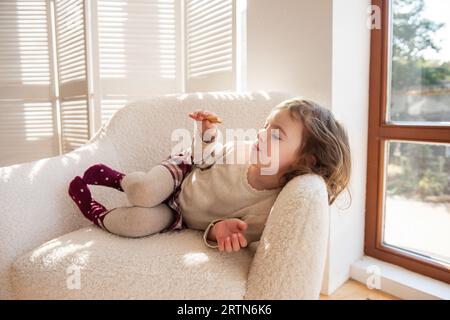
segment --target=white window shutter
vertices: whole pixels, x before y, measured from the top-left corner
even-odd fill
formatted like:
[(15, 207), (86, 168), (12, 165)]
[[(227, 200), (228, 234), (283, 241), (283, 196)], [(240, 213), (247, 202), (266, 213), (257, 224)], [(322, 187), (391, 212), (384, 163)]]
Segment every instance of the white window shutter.
[(55, 7), (56, 51), (57, 55), (61, 126), (62, 153), (65, 153), (75, 149), (87, 142), (90, 138), (89, 131), (89, 112), (88, 93), (86, 35), (85, 0), (55, 0)]
[(51, 28), (48, 12), (48, 4), (46, 0), (23, 1), (19, 0), (1, 0), (0, 5), (0, 148), (1, 152), (0, 161), (0, 166), (6, 166), (11, 164), (31, 161), (46, 157), (50, 157), (59, 153), (58, 131), (56, 117), (56, 111), (52, 81), (52, 62), (49, 32)]
[(68, 152), (84, 144), (114, 112), (131, 100), (140, 99), (156, 94), (199, 91), (236, 90), (236, 81), (239, 70), (236, 66), (239, 51), (237, 25), (240, 21), (236, 6), (240, 0), (1, 0), (0, 5), (0, 147), (2, 152), (0, 165), (29, 161)]
[(236, 90), (236, 0), (185, 0), (185, 22), (184, 26), (185, 32), (186, 92), (204, 91)]
[(181, 92), (178, 70), (181, 60), (180, 53), (180, 0), (98, 0), (93, 16), (94, 28), (98, 30), (98, 44), (94, 44), (94, 58), (98, 56), (99, 87), (97, 91), (101, 93), (101, 116), (103, 124), (118, 109), (124, 106), (127, 101), (145, 98), (155, 94), (163, 94)]

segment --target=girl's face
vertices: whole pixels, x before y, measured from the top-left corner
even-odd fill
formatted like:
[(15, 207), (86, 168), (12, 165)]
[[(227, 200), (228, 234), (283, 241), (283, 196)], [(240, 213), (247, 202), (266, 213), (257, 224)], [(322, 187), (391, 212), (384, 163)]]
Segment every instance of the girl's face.
[(292, 118), (287, 108), (279, 109), (272, 112), (267, 119), (264, 128), (259, 131), (251, 152), (251, 158), (256, 165), (261, 168), (273, 168), (278, 169), (272, 174), (285, 173), (291, 170), (298, 158), (298, 151), (302, 143), (302, 138), (303, 126), (300, 120)]

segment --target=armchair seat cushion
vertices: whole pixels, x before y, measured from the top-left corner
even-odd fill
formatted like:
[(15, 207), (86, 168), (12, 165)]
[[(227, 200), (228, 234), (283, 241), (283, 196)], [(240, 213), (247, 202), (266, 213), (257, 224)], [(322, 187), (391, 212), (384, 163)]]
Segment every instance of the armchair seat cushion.
[(202, 232), (189, 229), (153, 235), (141, 238), (126, 238), (113, 235), (93, 226), (83, 228), (56, 238), (21, 256), (14, 262), (12, 273), (14, 288), (18, 299), (239, 299), (243, 299), (246, 289), (249, 267), (256, 249), (255, 243), (239, 252), (226, 253), (206, 247), (202, 240)]

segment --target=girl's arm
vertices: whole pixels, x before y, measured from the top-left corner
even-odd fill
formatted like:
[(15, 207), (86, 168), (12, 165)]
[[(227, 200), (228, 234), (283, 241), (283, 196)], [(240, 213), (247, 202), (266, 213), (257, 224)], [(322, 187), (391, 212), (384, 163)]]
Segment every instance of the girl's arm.
[(197, 110), (197, 111), (189, 114), (189, 117), (197, 121), (197, 130), (194, 131), (194, 137), (192, 141), (191, 148), (193, 162), (195, 166), (201, 169), (206, 169), (212, 166), (216, 160), (216, 144), (217, 128), (216, 123), (221, 123), (221, 120), (212, 112), (204, 110)]

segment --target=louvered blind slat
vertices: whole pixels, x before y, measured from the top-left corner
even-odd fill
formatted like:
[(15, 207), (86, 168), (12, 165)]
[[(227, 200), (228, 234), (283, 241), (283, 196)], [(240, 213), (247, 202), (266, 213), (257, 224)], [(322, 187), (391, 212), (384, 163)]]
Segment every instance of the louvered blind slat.
[(233, 38), (235, 7), (235, 2), (231, 0), (186, 0), (186, 21), (185, 25), (186, 35), (186, 91), (214, 90), (234, 89), (235, 47), (233, 42)]
[(87, 68), (86, 61), (87, 57), (86, 46), (85, 25), (86, 27), (84, 0), (66, 0), (64, 1), (55, 1), (56, 50), (58, 59), (58, 75), (60, 90), (61, 128), (62, 152), (65, 153), (75, 149), (82, 145), (89, 140), (89, 120), (88, 103)]
[(223, 21), (224, 22), (228, 20), (232, 17), (232, 5), (227, 5), (220, 9), (214, 8), (209, 14), (205, 14), (201, 16), (196, 17), (192, 16), (189, 22), (189, 27), (192, 33), (198, 30), (210, 25), (214, 25)]
[(63, 149), (66, 152), (77, 148), (84, 144), (89, 138), (87, 127), (88, 119), (88, 115), (86, 99), (78, 99), (80, 100), (66, 101), (61, 102), (61, 120), (63, 124), (62, 129), (62, 139)]
[(0, 5), (0, 151), (0, 167), (18, 163), (31, 161), (58, 154), (58, 142), (55, 107), (51, 87), (51, 75), (50, 50), (48, 32), (47, 0), (24, 1), (1, 0)]
[(98, 0), (97, 7), (100, 87), (102, 92), (101, 103), (101, 118), (103, 124), (117, 110), (124, 106), (130, 100), (142, 99), (156, 93), (168, 93), (177, 91), (177, 52), (178, 48), (176, 23), (177, 23), (176, 0), (150, 0), (146, 1), (132, 0), (127, 1), (117, 0)]
[(66, 1), (56, 1), (56, 25), (57, 47), (58, 60), (60, 79), (62, 83), (70, 81), (79, 80), (86, 81), (86, 63), (70, 63), (70, 60), (65, 59), (69, 55), (76, 55), (85, 59), (86, 59), (85, 37), (84, 28), (85, 23), (84, 18), (84, 0), (68, 0)]

